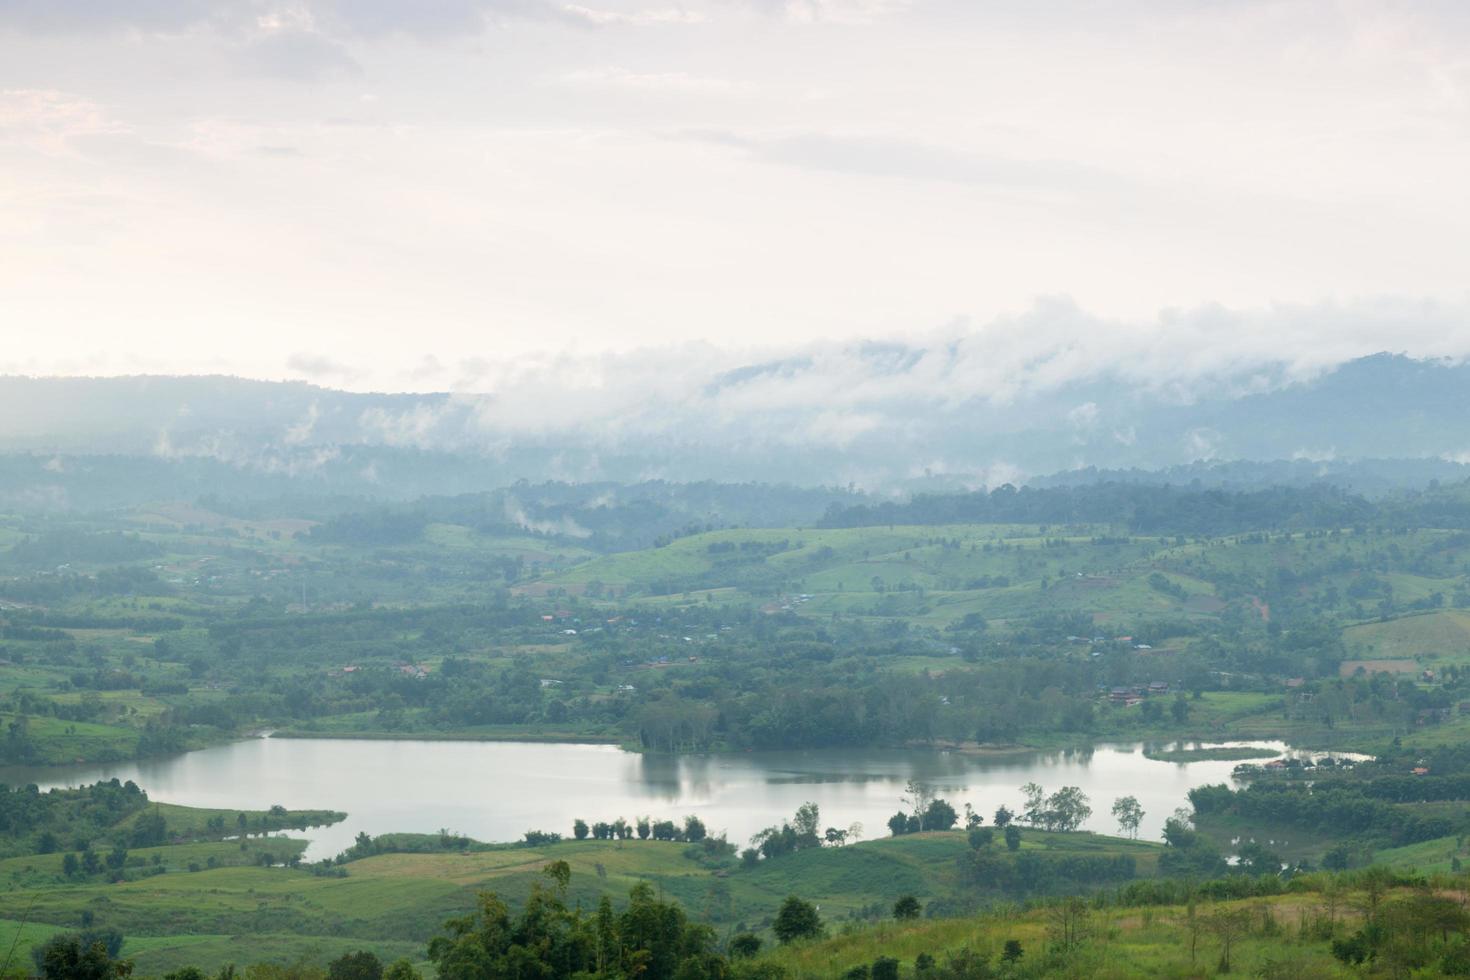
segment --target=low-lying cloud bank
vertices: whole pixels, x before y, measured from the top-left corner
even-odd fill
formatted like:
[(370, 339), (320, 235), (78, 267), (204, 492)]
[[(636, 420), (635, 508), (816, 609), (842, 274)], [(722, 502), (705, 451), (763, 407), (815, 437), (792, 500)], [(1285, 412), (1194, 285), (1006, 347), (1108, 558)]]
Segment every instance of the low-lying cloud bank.
[[(1146, 324), (1103, 320), (1064, 300), (1051, 300), (1021, 315), (972, 328), (959, 325), (913, 340), (815, 344), (779, 351), (735, 351), (702, 344), (621, 353), (552, 355), (451, 365), (428, 359), (416, 372), (458, 375), (458, 391), (384, 396), (222, 378), (0, 379), (0, 407), (7, 407), (0, 448), (97, 452), (100, 446), (170, 458), (203, 457), (295, 475), (341, 462), (341, 446), (469, 455), (503, 461), (507, 477), (582, 479), (751, 479), (883, 487), (941, 478), (962, 485), (986, 485), (1074, 467), (1161, 467), (1208, 459), (1331, 459), (1376, 456), (1460, 457), (1470, 450), (1460, 422), (1470, 408), (1470, 320), (1464, 307), (1393, 300), (1244, 312), (1215, 307), (1166, 313)], [(296, 365), (350, 360), (343, 353), (298, 355)], [(1388, 349), (1408, 356), (1370, 356)]]

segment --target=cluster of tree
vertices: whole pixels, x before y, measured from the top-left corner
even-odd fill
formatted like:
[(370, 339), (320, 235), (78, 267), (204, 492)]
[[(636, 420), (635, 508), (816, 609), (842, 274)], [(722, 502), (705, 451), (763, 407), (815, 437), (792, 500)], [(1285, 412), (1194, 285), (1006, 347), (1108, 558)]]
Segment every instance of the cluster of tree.
[[(119, 782), (116, 778), (73, 789), (52, 789), (43, 793), (33, 784), (18, 788), (0, 784), (0, 854), (51, 853), (63, 850), (90, 851), (94, 840), (115, 835), (118, 844), (146, 846), (163, 842), (162, 817), (148, 809), (148, 795), (131, 781)], [(131, 817), (136, 817), (129, 831), (117, 828)]]
[[(30, 603), (61, 604), (72, 600), (112, 596), (165, 596), (174, 594), (174, 587), (163, 582), (152, 568), (140, 566), (122, 566), (98, 570), (95, 575), (72, 573), (48, 573), (0, 580), (0, 595)], [(183, 623), (175, 617), (150, 617), (160, 622), (171, 621), (175, 629)]]
[(8, 550), (8, 563), (29, 568), (45, 568), (75, 563), (112, 564), (159, 557), (164, 553), (159, 545), (136, 534), (117, 531), (88, 531), (66, 526), (42, 531), (15, 544)]
[[(638, 977), (656, 980), (690, 977), (727, 977), (743, 975), (739, 960), (730, 961), (719, 949), (713, 928), (692, 922), (677, 903), (660, 900), (647, 882), (635, 885), (621, 913), (605, 895), (591, 914), (566, 902), (572, 872), (565, 862), (557, 861), (546, 866), (547, 885), (536, 883), (518, 915), (494, 894), (482, 893), (475, 913), (446, 922), (443, 933), (429, 943), (429, 956), (440, 980), (489, 980), (496, 977), (537, 977), (549, 980)], [(772, 927), (785, 942), (812, 934), (812, 925), (798, 908), (788, 912), (784, 905)]]
[(1240, 491), (1112, 482), (1073, 487), (1015, 487), (1008, 484), (987, 492), (919, 495), (910, 500), (829, 508), (820, 525), (827, 527), (854, 527), (884, 525), (943, 525), (973, 523), (1112, 525), (1147, 534), (1178, 533), (1216, 536), (1266, 528), (1342, 527), (1371, 521), (1380, 511), (1366, 499), (1329, 486), (1287, 487)]
[(1040, 785), (1030, 782), (1020, 788), (1025, 800), (1021, 820), (1030, 826), (1051, 831), (1075, 831), (1091, 816), (1092, 812), (1087, 795), (1075, 786), (1064, 787), (1048, 796)]
[(776, 527), (810, 525), (828, 507), (864, 499), (852, 491), (764, 484), (682, 483), (651, 481), (630, 484), (545, 482), (536, 484), (521, 481), (510, 487), (482, 493), (424, 497), (410, 504), (393, 504), (335, 514), (311, 530), (308, 540), (373, 547), (400, 545), (415, 542), (429, 522), (467, 526), (483, 534), (534, 534), (602, 551), (627, 550), (663, 545), (686, 535), (727, 527)]
[(1437, 812), (1424, 812), (1369, 796), (1353, 784), (1334, 783), (1318, 786), (1309, 784), (1256, 781), (1239, 790), (1233, 790), (1222, 784), (1200, 787), (1190, 791), (1189, 800), (1196, 814), (1201, 816), (1222, 813), (1295, 825), (1307, 829), (1337, 835), (1359, 835), (1380, 839), (1394, 847), (1451, 835), (1466, 828), (1464, 824)]
[(1421, 975), (1470, 976), (1470, 914), (1456, 898), (1426, 889), (1391, 899), (1387, 896), (1394, 879), (1383, 868), (1371, 868), (1358, 878), (1363, 887), (1363, 925), (1351, 934), (1332, 939), (1331, 947), (1334, 958), (1356, 968), (1370, 962), (1393, 976)]
[(584, 840), (590, 837), (596, 840), (629, 840), (635, 837), (640, 840), (672, 841), (698, 843), (707, 839), (708, 832), (705, 824), (698, 816), (691, 814), (685, 817), (681, 826), (672, 820), (641, 817), (630, 822), (620, 817), (612, 822), (601, 821), (590, 824), (579, 818), (573, 823), (573, 837), (577, 840)]
[(976, 888), (998, 891), (1017, 896), (1043, 895), (1074, 891), (1130, 880), (1136, 876), (1136, 861), (1132, 855), (1048, 854), (1029, 849), (1017, 849), (1004, 852), (990, 846), (982, 846), (971, 850), (961, 862), (961, 869), (966, 881)]
[(751, 846), (744, 851), (742, 857), (747, 865), (752, 865), (761, 858), (771, 859), (802, 850), (844, 843), (853, 831), (828, 828), (824, 834), (821, 829), (820, 809), (815, 802), (807, 802), (798, 807), (791, 821), (785, 821), (779, 826), (774, 825), (757, 832), (750, 840)]
[[(134, 975), (134, 962), (120, 957), (124, 937), (115, 928), (85, 930), (79, 933), (59, 933), (31, 949), (36, 975), (44, 980), (120, 980)], [(359, 951), (345, 954), (331, 961), (324, 968), (301, 964), (285, 969), (261, 963), (242, 972), (232, 965), (223, 966), (213, 977), (196, 967), (186, 966), (162, 975), (164, 980), (241, 980), (244, 976), (256, 980), (422, 980), (421, 975), (406, 958), (386, 965), (371, 951)]]

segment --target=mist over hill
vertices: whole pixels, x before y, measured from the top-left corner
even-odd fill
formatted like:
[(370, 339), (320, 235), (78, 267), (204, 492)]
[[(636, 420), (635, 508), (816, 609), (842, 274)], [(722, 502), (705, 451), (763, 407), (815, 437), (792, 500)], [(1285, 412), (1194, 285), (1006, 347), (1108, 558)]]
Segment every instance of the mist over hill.
[(1111, 368), (1048, 386), (1022, 378), (965, 389), (954, 364), (948, 384), (934, 375), (935, 350), (867, 344), (844, 350), (840, 363), (809, 356), (715, 371), (705, 360), (625, 357), (593, 376), (548, 372), (487, 394), (363, 394), (304, 384), (223, 377), (0, 378), (0, 502), (13, 507), (94, 507), (126, 500), (218, 494), (244, 498), (300, 494), (405, 498), (484, 491), (523, 480), (576, 482), (710, 481), (856, 488), (878, 493), (1131, 478), (1242, 486), (1327, 480), (1368, 493), (1465, 475), (1470, 456), (1470, 366), (1384, 354), (1353, 360), (1303, 379), (1279, 364), (1211, 376), (1193, 388), (1126, 378)]

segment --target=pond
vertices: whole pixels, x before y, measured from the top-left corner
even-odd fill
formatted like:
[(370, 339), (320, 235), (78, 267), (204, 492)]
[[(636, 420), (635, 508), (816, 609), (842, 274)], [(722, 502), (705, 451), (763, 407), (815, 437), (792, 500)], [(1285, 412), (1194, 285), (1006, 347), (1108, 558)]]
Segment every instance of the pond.
[[(349, 846), (357, 833), (454, 831), (485, 841), (517, 840), (530, 828), (569, 834), (575, 817), (593, 821), (648, 816), (678, 820), (691, 813), (742, 846), (755, 831), (788, 817), (806, 800), (820, 804), (823, 826), (863, 825), (865, 837), (884, 836), (910, 778), (929, 783), (958, 809), (971, 802), (989, 825), (999, 804), (1020, 810), (1022, 784), (1034, 781), (1051, 792), (1065, 785), (1077, 785), (1090, 797), (1093, 814), (1085, 829), (1117, 833), (1110, 809), (1115, 798), (1133, 794), (1146, 812), (1139, 837), (1158, 840), (1164, 822), (1194, 786), (1229, 781), (1236, 761), (1163, 762), (1145, 758), (1142, 744), (1101, 745), (1081, 750), (980, 753), (934, 750), (843, 749), (703, 755), (642, 755), (603, 745), (401, 740), (378, 741), (256, 738), (158, 760), (112, 764), (0, 769), (0, 779), (12, 785), (70, 786), (113, 778), (135, 781), (158, 801), (220, 808), (263, 809), (273, 805), (346, 811), (350, 817), (338, 825), (310, 830), (309, 861), (332, 856)], [(1278, 742), (1243, 743), (1289, 755), (1290, 747)]]

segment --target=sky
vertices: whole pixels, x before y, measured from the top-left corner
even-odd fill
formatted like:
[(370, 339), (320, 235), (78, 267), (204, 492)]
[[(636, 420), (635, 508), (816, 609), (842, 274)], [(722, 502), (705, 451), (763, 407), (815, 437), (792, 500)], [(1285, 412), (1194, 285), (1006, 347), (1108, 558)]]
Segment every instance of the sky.
[(1271, 358), (1307, 365), (1379, 350), (1470, 355), (1470, 192), (1470, 6), (1453, 0), (1059, 0), (1045, 3), (968, 0), (131, 0), (0, 0), (0, 374), (224, 373), (305, 380), (355, 390), (474, 391), (582, 370), (596, 388), (609, 368), (636, 360), (644, 377), (875, 340), (968, 344), (978, 363), (1067, 365), (1134, 359), (1173, 372), (1186, 362)]

